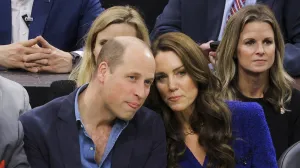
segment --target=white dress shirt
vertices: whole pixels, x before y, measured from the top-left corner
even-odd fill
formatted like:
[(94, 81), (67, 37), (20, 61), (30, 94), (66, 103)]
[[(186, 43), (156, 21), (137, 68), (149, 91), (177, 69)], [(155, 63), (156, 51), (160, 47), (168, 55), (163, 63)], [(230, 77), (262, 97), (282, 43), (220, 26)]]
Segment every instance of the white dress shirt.
[[(223, 16), (222, 23), (219, 34), (218, 38), (219, 42), (222, 38), (224, 30), (225, 29), (227, 20), (230, 13), (230, 10), (235, 0), (226, 0)], [(256, 0), (246, 0), (245, 5), (245, 6), (250, 5), (256, 4)]]
[[(34, 0), (11, 0), (12, 18), (12, 43), (29, 40), (28, 39), (29, 35), (29, 29), (22, 17), (23, 15), (27, 14), (28, 18), (29, 17), (31, 16), (32, 8)], [(83, 51), (79, 51), (73, 51), (79, 54), (81, 56), (83, 55)]]
[(29, 29), (23, 19), (22, 16), (26, 14), (30, 17), (34, 0), (11, 0), (12, 18), (12, 43), (22, 41), (24, 41), (28, 40), (29, 33)]

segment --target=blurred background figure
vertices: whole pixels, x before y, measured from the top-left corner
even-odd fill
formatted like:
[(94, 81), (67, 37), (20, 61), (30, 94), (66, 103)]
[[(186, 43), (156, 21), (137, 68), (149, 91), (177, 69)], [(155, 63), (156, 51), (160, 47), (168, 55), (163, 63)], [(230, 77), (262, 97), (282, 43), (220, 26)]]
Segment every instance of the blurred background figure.
[(155, 26), (151, 34), (151, 38), (152, 40), (161, 34), (168, 32), (179, 31), (184, 33), (191, 37), (195, 42), (199, 43), (202, 50), (206, 56), (212, 59), (216, 56), (216, 53), (211, 50), (209, 43), (222, 40), (223, 33), (228, 19), (245, 6), (251, 5), (259, 3), (269, 6), (274, 13), (284, 36), (285, 49), (284, 66), (288, 73), (293, 76), (300, 76), (300, 13), (297, 6), (300, 6), (300, 0), (192, 0), (188, 1), (182, 0), (169, 0), (169, 1), (161, 15), (157, 19)]
[(24, 151), (23, 146), (23, 137), (24, 135), (22, 125), (18, 120), (19, 116), (30, 109), (29, 99), (26, 90), (20, 85), (14, 82), (0, 76), (0, 167), (3, 166), (3, 168), (28, 168), (30, 167), (27, 161), (27, 158)]
[(92, 26), (87, 35), (84, 50), (84, 55), (82, 61), (78, 65), (72, 72), (69, 79), (76, 80), (78, 87), (86, 83), (90, 82), (93, 73), (96, 67), (96, 61), (99, 54), (103, 45), (110, 39), (117, 36), (131, 36), (136, 37), (142, 40), (147, 44), (150, 45), (149, 34), (148, 30), (141, 15), (134, 9), (128, 6), (116, 6), (105, 10), (94, 22)]
[(86, 34), (95, 18), (103, 11), (99, 0), (28, 0), (23, 1), (19, 0), (0, 0), (0, 7), (1, 22), (0, 33), (0, 66), (11, 69), (18, 68), (24, 69), (33, 72), (41, 72), (43, 71), (57, 73), (66, 73), (71, 71), (73, 66), (80, 58), (80, 51), (72, 52), (82, 48), (84, 35)]

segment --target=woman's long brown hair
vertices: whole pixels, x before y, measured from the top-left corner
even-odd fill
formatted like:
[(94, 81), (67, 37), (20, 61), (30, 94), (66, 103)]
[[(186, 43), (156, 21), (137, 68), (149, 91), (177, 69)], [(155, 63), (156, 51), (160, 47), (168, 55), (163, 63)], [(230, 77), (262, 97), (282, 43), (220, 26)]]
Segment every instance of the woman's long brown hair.
[[(221, 84), (219, 80), (210, 70), (208, 66), (208, 61), (205, 57), (196, 43), (189, 37), (181, 33), (168, 33), (159, 37), (152, 45), (152, 50), (155, 57), (159, 52), (170, 51), (174, 52), (180, 59), (189, 75), (197, 84), (199, 92), (195, 100), (195, 107), (190, 117), (189, 121), (192, 129), (199, 137), (198, 141), (200, 145), (204, 147), (208, 160), (207, 168), (229, 168), (234, 167), (235, 163), (234, 158), (234, 152), (230, 145), (232, 137), (231, 122), (231, 114), (225, 102), (220, 98)], [(184, 135), (181, 131), (181, 124), (176, 117), (174, 113), (161, 98), (154, 83), (151, 89), (150, 94), (145, 105), (161, 113), (165, 124), (167, 137), (168, 159), (168, 167), (172, 168), (179, 167), (178, 162), (185, 150)]]

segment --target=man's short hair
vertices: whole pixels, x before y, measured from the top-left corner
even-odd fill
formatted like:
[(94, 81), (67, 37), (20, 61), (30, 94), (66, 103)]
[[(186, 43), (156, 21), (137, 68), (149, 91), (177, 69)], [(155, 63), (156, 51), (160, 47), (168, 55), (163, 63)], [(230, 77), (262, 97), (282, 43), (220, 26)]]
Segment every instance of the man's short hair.
[(117, 65), (123, 63), (123, 56), (125, 49), (126, 51), (126, 46), (119, 41), (115, 39), (110, 39), (112, 40), (108, 40), (103, 46), (100, 52), (96, 61), (96, 65), (95, 74), (97, 71), (98, 67), (100, 63), (106, 61), (109, 66), (111, 72), (113, 72)]

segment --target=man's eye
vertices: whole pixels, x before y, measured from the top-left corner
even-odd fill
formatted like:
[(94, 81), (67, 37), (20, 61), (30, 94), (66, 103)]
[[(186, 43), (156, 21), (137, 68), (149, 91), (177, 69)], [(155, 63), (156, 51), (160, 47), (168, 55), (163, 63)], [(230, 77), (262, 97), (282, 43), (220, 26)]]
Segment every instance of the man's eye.
[(129, 76), (127, 77), (131, 80), (135, 80), (137, 78), (134, 76)]

